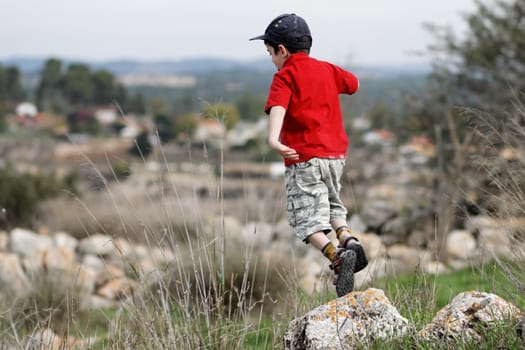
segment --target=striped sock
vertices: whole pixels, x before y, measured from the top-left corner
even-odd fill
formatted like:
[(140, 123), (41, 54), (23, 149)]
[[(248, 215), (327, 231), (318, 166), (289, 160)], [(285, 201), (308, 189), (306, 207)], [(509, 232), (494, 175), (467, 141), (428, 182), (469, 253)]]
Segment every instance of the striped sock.
[(332, 242), (328, 242), (322, 249), (322, 252), (325, 257), (331, 261), (332, 261), (336, 254), (336, 248)]
[[(349, 227), (347, 226), (341, 226), (336, 229), (336, 236), (341, 246), (344, 243), (345, 239), (351, 236), (351, 231)], [(345, 232), (348, 235), (344, 235)]]

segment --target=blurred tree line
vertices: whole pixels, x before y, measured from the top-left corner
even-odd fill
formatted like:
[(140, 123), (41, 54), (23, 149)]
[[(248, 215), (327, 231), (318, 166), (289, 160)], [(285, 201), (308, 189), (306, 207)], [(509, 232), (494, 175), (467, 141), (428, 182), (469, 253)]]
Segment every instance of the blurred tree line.
[(117, 103), (127, 112), (141, 114), (145, 113), (145, 104), (141, 95), (137, 93), (134, 97), (129, 97), (126, 90), (117, 80), (114, 74), (106, 70), (100, 70), (92, 71), (88, 65), (74, 62), (65, 69), (61, 60), (52, 57), (46, 61), (41, 71), (40, 80), (36, 90), (36, 103), (39, 109), (43, 111), (65, 114), (77, 109), (93, 106), (102, 106)]

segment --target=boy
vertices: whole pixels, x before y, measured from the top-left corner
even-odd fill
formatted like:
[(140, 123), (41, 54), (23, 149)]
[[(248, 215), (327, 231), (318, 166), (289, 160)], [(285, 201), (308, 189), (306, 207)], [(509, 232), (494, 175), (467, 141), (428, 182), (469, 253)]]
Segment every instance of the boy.
[[(343, 124), (338, 94), (353, 94), (357, 91), (359, 84), (358, 80), (353, 74), (327, 62), (319, 61), (309, 56), (312, 40), (308, 25), (302, 18), (293, 14), (283, 14), (273, 20), (262, 35), (249, 39), (251, 40), (262, 39), (277, 70), (273, 78), (264, 112), (269, 114), (268, 144), (283, 157), (286, 166), (285, 181), (288, 220), (296, 235), (306, 243), (310, 243), (324, 254), (330, 261), (335, 274), (334, 282), (338, 297), (345, 295), (353, 290), (354, 273), (363, 269), (367, 264), (367, 259), (363, 249), (357, 238), (353, 237), (346, 221), (347, 211), (340, 198), (340, 180), (345, 162), (348, 140)], [(339, 250), (326, 236), (333, 228), (336, 232)]]

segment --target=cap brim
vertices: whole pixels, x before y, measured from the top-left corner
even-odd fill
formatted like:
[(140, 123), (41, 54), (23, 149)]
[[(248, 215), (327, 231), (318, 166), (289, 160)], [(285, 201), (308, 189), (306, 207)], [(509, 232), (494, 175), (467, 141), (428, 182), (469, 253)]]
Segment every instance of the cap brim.
[(253, 40), (264, 40), (266, 39), (266, 35), (264, 34), (262, 35), (260, 35), (249, 39), (250, 41)]

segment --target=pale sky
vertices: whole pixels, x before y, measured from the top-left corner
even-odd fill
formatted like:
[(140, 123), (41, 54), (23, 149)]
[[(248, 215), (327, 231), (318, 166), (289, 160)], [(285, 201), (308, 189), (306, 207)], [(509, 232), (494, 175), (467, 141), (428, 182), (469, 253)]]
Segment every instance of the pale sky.
[(466, 26), (460, 14), (473, 12), (475, 0), (328, 0), (324, 1), (280, 0), (251, 1), (245, 0), (63, 0), (5, 0), (0, 8), (0, 61), (17, 56), (40, 57), (54, 57), (85, 60), (136, 59), (143, 60), (180, 59), (201, 57), (228, 58), (242, 60), (261, 58), (267, 54), (261, 41), (247, 41), (251, 37), (261, 34), (272, 19), (282, 13), (295, 13), (308, 21), (313, 37), (312, 56), (342, 64), (403, 64), (425, 61), (423, 57), (416, 57), (411, 52), (424, 50), (432, 41), (432, 36), (421, 27), (424, 22), (450, 26), (460, 34)]

